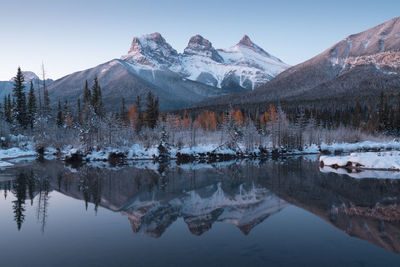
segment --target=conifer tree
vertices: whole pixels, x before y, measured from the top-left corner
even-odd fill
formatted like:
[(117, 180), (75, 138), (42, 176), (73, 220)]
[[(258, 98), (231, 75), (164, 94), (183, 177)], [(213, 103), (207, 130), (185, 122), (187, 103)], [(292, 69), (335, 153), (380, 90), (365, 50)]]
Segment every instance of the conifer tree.
[(77, 119), (79, 123), (80, 125), (81, 123), (81, 115), (82, 117), (81, 112), (81, 105), (80, 98), (78, 98), (77, 103)]
[(88, 86), (88, 82), (86, 79), (85, 83), (84, 94), (83, 99), (83, 103), (86, 105), (90, 103), (91, 101), (91, 91), (90, 91)]
[(58, 104), (57, 115), (57, 125), (58, 127), (62, 127), (64, 123), (63, 113), (62, 110), (61, 103), (59, 100)]
[(8, 94), (7, 101), (7, 109), (6, 118), (7, 122), (11, 123), (12, 121), (12, 107), (13, 109), (12, 105), (11, 98), (10, 94)]
[(14, 85), (13, 90), (14, 94), (14, 98), (16, 102), (15, 111), (15, 117), (20, 126), (25, 127), (26, 127), (27, 123), (26, 114), (26, 97), (24, 91), (23, 91), (25, 87), (23, 83), (24, 83), (24, 77), (20, 68), (19, 66), (16, 77), (14, 77)]
[(125, 98), (122, 98), (122, 104), (121, 109), (120, 118), (123, 123), (126, 123), (127, 119), (127, 117), (125, 105)]
[(30, 83), (30, 88), (28, 100), (28, 122), (31, 127), (32, 129), (33, 127), (33, 126), (37, 110), (36, 99), (36, 98), (32, 81)]
[(103, 104), (102, 102), (101, 89), (98, 80), (97, 75), (94, 79), (94, 83), (92, 87), (91, 96), (91, 103), (93, 107), (95, 112), (97, 115), (101, 115), (102, 113), (102, 108)]
[(94, 108), (95, 108), (98, 102), (98, 80), (96, 76), (94, 79), (94, 82), (91, 89), (91, 103)]
[(3, 111), (5, 120), (7, 121), (8, 106), (7, 105), (7, 97), (8, 96), (4, 95), (3, 106)]
[(154, 97), (152, 93), (150, 91), (147, 96), (146, 111), (146, 119), (147, 125), (148, 127), (153, 129), (156, 126), (159, 114), (159, 102), (158, 97), (154, 99)]
[(160, 98), (156, 97), (154, 103), (154, 115), (155, 119), (154, 117), (156, 124), (159, 116), (159, 99)]
[(97, 93), (98, 97), (96, 105), (97, 110), (97, 114), (100, 116), (103, 116), (104, 106), (103, 107), (102, 94), (101, 87), (99, 83), (98, 82)]

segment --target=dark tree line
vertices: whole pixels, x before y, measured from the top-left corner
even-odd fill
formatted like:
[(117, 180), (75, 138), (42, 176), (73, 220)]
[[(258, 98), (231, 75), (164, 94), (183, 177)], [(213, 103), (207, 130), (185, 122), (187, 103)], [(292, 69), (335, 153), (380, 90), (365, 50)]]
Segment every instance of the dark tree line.
[[(327, 129), (333, 129), (342, 126), (357, 129), (361, 129), (369, 133), (383, 133), (391, 135), (400, 135), (400, 89), (393, 89), (392, 93), (384, 94), (383, 92), (377, 96), (345, 97), (304, 101), (284, 101), (272, 102), (252, 103), (232, 105), (220, 105), (208, 106), (207, 110), (215, 112), (217, 114), (227, 113), (232, 108), (236, 110), (240, 110), (245, 118), (251, 118), (257, 127), (261, 119), (264, 113), (268, 111), (270, 105), (277, 107), (281, 107), (291, 122), (296, 123), (300, 118), (306, 122), (314, 122), (316, 126), (320, 126)], [(185, 111), (193, 120), (204, 111), (204, 107), (193, 107), (184, 111), (179, 110), (172, 113), (182, 116)]]

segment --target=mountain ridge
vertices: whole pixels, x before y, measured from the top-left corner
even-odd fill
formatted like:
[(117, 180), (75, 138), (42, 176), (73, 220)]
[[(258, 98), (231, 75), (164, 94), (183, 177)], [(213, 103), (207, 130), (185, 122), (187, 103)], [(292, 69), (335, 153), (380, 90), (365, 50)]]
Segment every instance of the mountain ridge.
[(393, 88), (400, 88), (400, 18), (399, 16), (365, 31), (350, 35), (309, 60), (289, 68), (278, 75), (274, 79), (250, 92), (246, 92), (219, 98), (208, 99), (206, 104), (201, 102), (198, 106), (271, 102), (272, 101), (295, 100), (295, 101), (337, 97), (344, 97), (352, 95), (356, 95), (360, 92), (365, 95), (375, 95), (382, 90), (387, 91)]

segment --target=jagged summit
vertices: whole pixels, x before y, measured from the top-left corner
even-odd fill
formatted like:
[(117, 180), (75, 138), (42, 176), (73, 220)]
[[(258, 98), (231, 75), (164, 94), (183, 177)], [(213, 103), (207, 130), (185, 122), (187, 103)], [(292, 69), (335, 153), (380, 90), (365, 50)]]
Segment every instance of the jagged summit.
[(238, 45), (242, 45), (252, 47), (254, 44), (251, 40), (248, 35), (244, 35), (240, 41), (239, 41)]
[(263, 49), (257, 45), (251, 40), (249, 36), (245, 34), (242, 38), (238, 43), (238, 44), (233, 47), (233, 49), (240, 49), (245, 48), (252, 50), (257, 53), (264, 55), (264, 56), (273, 58), (278, 61), (281, 62), (282, 62), (281, 60), (277, 58), (272, 56)]
[(223, 62), (223, 59), (218, 53), (213, 46), (211, 42), (200, 35), (196, 35), (192, 37), (191, 37), (187, 46), (184, 51), (184, 55), (197, 55), (209, 57), (218, 62)]
[(143, 72), (144, 69), (148, 70), (152, 70), (152, 79), (156, 79), (155, 70), (171, 71), (179, 75), (183, 78), (202, 83), (211, 86), (221, 88), (227, 88), (232, 92), (244, 90), (251, 90), (267, 82), (284, 70), (289, 67), (277, 58), (273, 57), (251, 41), (246, 34), (237, 45), (227, 49), (215, 49), (210, 41), (198, 34), (190, 38), (187, 46), (182, 54), (179, 54), (158, 32), (133, 38), (131, 46), (127, 55), (121, 57), (121, 59), (130, 64), (138, 72)]
[(160, 33), (156, 32), (155, 33), (144, 35), (140, 37), (134, 37), (132, 41), (130, 49), (127, 55), (122, 57), (121, 59), (126, 60), (130, 62), (153, 67), (160, 67), (160, 65), (164, 65), (169, 66), (175, 63), (177, 59), (178, 54), (176, 50), (172, 48), (172, 46), (167, 43)]
[[(140, 52), (144, 49), (149, 48), (149, 46), (156, 45), (162, 47), (169, 48), (169, 45), (160, 33), (156, 32), (155, 33), (144, 35), (140, 37), (134, 37), (132, 41), (131, 47), (128, 53), (136, 52)], [(157, 47), (153, 46), (152, 48), (156, 48)]]

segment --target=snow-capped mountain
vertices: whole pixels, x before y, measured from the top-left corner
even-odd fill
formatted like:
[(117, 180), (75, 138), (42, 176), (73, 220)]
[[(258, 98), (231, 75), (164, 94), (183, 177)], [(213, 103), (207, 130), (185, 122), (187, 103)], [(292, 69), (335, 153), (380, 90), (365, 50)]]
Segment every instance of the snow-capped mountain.
[(121, 59), (139, 68), (158, 69), (165, 69), (178, 63), (178, 55), (177, 51), (170, 46), (162, 36), (158, 33), (154, 33), (140, 37), (134, 37), (129, 51), (127, 55), (121, 57)]
[(209, 98), (253, 89), (268, 81), (277, 74), (289, 66), (267, 53), (255, 44), (246, 36), (236, 45), (228, 49), (222, 50), (215, 49), (210, 42), (199, 35), (192, 37), (183, 53), (178, 53), (158, 32), (138, 37), (133, 38), (129, 51), (119, 59), (115, 59), (95, 67), (68, 75), (56, 81), (49, 87), (50, 97), (57, 101), (67, 99), (72, 103), (83, 96), (83, 88), (86, 80), (92, 81), (96, 75), (101, 83), (104, 102), (107, 109), (118, 109), (123, 96), (127, 103), (134, 103), (138, 95), (144, 98), (149, 91), (160, 98), (160, 108), (164, 110), (183, 108)]
[(268, 102), (272, 101), (293, 100), (297, 101), (302, 100), (330, 99), (342, 97), (375, 97), (383, 91), (393, 94), (393, 89), (400, 88), (400, 16), (362, 32), (350, 35), (318, 55), (281, 73), (271, 81), (253, 91), (240, 94), (207, 100), (203, 105), (214, 105), (219, 104)]
[(230, 88), (234, 87), (244, 89), (253, 89), (267, 82), (281, 72), (290, 67), (277, 58), (269, 54), (252, 42), (246, 34), (237, 45), (227, 49), (215, 49), (210, 41), (199, 35), (193, 36), (182, 54), (180, 54), (168, 44), (162, 36), (158, 33), (154, 33), (134, 38), (130, 49), (127, 55), (121, 57), (121, 59), (129, 63), (139, 72), (142, 70), (169, 70), (176, 73), (185, 78), (219, 88)]

